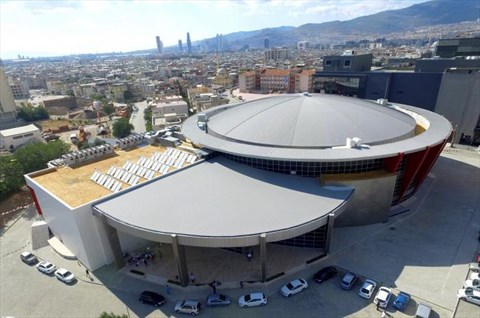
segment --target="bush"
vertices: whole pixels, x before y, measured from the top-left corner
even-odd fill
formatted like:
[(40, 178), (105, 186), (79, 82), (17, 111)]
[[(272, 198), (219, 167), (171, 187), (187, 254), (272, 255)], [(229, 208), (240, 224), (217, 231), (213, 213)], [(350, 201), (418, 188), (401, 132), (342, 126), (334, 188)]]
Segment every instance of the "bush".
[(18, 161), (11, 155), (6, 156), (0, 156), (0, 201), (4, 199), (9, 195), (17, 191), (25, 182), (23, 175), (24, 175), (22, 168)]
[(134, 128), (134, 126), (133, 125), (129, 123), (128, 119), (124, 118), (121, 118), (114, 123), (112, 127), (112, 133), (114, 137), (119, 138), (123, 138), (128, 136)]
[(48, 143), (39, 142), (35, 142), (31, 143), (19, 148), (14, 152), (13, 156), (17, 161), (20, 165), (24, 173), (28, 173), (39, 170), (47, 168), (47, 163), (52, 160), (60, 157), (65, 153), (69, 152), (69, 145), (60, 140), (56, 140)]

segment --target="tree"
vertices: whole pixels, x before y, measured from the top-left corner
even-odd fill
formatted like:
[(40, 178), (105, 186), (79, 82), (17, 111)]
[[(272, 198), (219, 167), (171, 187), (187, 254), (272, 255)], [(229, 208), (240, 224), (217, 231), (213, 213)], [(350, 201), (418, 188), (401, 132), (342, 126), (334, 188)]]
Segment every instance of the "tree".
[(113, 131), (112, 133), (114, 137), (119, 138), (123, 138), (129, 135), (134, 128), (134, 126), (133, 125), (129, 123), (128, 119), (124, 118), (121, 118), (114, 123), (112, 127)]
[(25, 182), (23, 175), (24, 175), (22, 168), (18, 161), (11, 155), (6, 156), (0, 156), (0, 201), (6, 198), (10, 194), (18, 190)]
[(109, 116), (114, 113), (115, 113), (115, 107), (111, 104), (107, 104), (103, 106), (103, 111)]
[(19, 148), (14, 152), (13, 156), (17, 161), (20, 165), (24, 173), (28, 173), (39, 170), (47, 168), (47, 163), (52, 160), (60, 157), (65, 153), (69, 152), (69, 145), (60, 140), (57, 140), (46, 143), (40, 142), (35, 142), (31, 143)]
[(127, 104), (128, 103), (133, 101), (133, 97), (134, 97), (132, 93), (128, 90), (126, 90), (126, 92), (125, 90), (123, 94), (124, 100)]
[(38, 107), (22, 106), (19, 111), (17, 115), (18, 117), (23, 119), (28, 122), (31, 121), (44, 120), (49, 118), (49, 116), (48, 112), (46, 108), (41, 106)]
[(144, 111), (144, 117), (146, 129), (146, 131), (150, 131), (153, 130), (152, 121), (152, 109), (149, 107), (147, 107)]

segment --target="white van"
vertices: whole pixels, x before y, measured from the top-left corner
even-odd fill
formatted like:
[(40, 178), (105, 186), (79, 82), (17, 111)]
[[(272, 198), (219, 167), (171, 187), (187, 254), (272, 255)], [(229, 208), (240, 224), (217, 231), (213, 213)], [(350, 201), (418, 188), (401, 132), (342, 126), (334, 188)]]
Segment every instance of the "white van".
[(417, 308), (416, 314), (415, 317), (418, 318), (429, 318), (432, 310), (430, 306), (426, 305), (427, 304), (420, 303)]

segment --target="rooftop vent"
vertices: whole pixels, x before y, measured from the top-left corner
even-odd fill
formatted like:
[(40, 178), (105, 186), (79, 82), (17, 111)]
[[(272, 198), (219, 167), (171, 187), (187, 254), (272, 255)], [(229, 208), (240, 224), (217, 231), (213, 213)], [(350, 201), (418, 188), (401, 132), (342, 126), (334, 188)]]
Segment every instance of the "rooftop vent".
[(388, 99), (377, 99), (377, 103), (380, 105), (386, 106), (388, 103)]
[(346, 147), (349, 148), (356, 148), (361, 147), (361, 139), (358, 137), (355, 137), (351, 138), (346, 138)]

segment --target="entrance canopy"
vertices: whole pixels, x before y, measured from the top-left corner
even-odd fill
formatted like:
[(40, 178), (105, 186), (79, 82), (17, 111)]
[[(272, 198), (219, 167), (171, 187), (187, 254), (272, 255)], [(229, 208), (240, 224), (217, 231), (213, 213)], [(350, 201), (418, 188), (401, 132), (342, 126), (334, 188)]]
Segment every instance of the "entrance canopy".
[(133, 235), (161, 242), (171, 242), (171, 235), (176, 234), (180, 244), (193, 246), (220, 247), (248, 246), (257, 244), (259, 235), (266, 232), (268, 242), (282, 240), (300, 235), (326, 224), (329, 213), (341, 214), (353, 192), (353, 188), (340, 188), (322, 187), (318, 179), (288, 175), (265, 171), (243, 165), (222, 157), (217, 157), (209, 161), (205, 161), (125, 192), (93, 206), (94, 211), (105, 215), (109, 224), (120, 230)]

